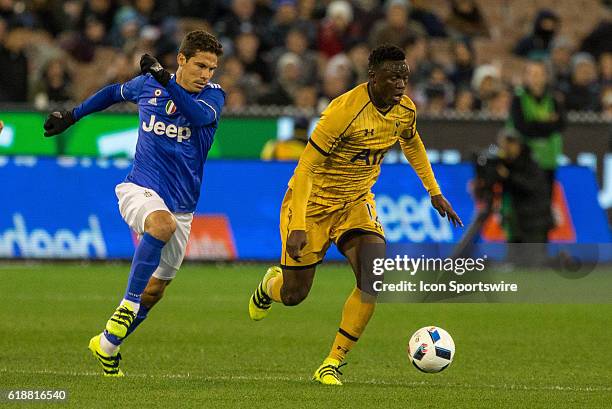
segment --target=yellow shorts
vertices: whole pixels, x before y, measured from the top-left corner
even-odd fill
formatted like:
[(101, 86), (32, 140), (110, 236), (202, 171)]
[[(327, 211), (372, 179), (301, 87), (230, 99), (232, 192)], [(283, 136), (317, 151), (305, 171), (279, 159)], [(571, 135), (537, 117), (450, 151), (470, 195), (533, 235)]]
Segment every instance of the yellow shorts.
[(302, 256), (299, 262), (290, 257), (286, 251), (286, 243), (289, 233), (288, 227), (290, 218), (289, 208), (292, 196), (292, 190), (288, 188), (282, 204), (280, 218), (280, 229), (282, 245), (281, 267), (291, 269), (299, 269), (311, 267), (321, 262), (332, 242), (339, 246), (346, 237), (349, 232), (358, 232), (371, 233), (379, 236), (384, 239), (384, 232), (381, 224), (378, 220), (375, 206), (374, 195), (370, 192), (366, 195), (351, 202), (335, 205), (325, 205), (309, 202), (307, 206), (306, 217), (306, 225), (307, 243), (302, 252)]

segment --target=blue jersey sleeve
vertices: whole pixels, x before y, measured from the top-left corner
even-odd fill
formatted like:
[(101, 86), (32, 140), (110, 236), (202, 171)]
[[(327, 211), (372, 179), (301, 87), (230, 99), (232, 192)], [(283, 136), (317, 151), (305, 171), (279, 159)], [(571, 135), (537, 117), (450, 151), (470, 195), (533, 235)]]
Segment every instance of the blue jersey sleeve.
[(136, 102), (146, 78), (145, 76), (139, 76), (123, 84), (113, 84), (104, 87), (87, 99), (73, 110), (73, 115), (76, 121), (83, 117), (92, 113), (101, 111), (116, 103), (125, 101)]
[(225, 92), (217, 85), (210, 85), (196, 96), (190, 93), (177, 84), (174, 76), (166, 86), (166, 89), (171, 96), (177, 108), (189, 121), (194, 126), (206, 126), (218, 121), (225, 101)]
[(124, 83), (120, 87), (120, 92), (122, 100), (128, 101), (133, 103), (137, 103), (145, 82), (147, 78), (147, 75), (139, 75), (131, 80)]

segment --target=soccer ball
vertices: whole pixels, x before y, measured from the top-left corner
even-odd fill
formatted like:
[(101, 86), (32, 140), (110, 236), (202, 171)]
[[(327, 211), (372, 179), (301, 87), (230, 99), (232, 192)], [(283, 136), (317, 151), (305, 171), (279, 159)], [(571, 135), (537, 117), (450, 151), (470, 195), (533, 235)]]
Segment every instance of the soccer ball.
[(455, 353), (455, 345), (453, 340), (449, 333), (443, 329), (435, 326), (421, 328), (414, 333), (410, 339), (408, 346), (408, 355), (411, 362), (418, 370), (428, 373), (437, 373), (447, 368), (453, 360)]

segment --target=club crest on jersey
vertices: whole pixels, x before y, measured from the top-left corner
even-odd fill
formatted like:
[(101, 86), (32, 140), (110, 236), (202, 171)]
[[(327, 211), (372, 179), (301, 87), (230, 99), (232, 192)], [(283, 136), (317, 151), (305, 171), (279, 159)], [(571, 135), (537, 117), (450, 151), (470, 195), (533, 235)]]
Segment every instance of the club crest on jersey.
[(172, 100), (169, 100), (166, 105), (165, 108), (166, 113), (169, 115), (171, 115), (175, 113), (176, 111), (176, 106)]

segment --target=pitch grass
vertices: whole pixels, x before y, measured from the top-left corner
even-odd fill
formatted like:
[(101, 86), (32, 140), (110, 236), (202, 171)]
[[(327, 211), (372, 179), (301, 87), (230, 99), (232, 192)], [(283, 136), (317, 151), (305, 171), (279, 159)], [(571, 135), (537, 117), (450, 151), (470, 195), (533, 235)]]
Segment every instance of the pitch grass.
[[(267, 319), (256, 324), (247, 318), (247, 300), (266, 268), (262, 265), (187, 265), (167, 291), (167, 296), (135, 334), (124, 345), (122, 366), (128, 377), (121, 379), (104, 379), (86, 347), (90, 337), (100, 330), (124, 290), (127, 264), (103, 265), (0, 265), (0, 389), (68, 389), (70, 401), (53, 407), (96, 408), (122, 407), (131, 408), (394, 408), (609, 408), (612, 401), (612, 305), (380, 304), (374, 318), (344, 368), (345, 387), (324, 387), (310, 383), (310, 377), (327, 353), (337, 327), (343, 303), (353, 284), (352, 275), (345, 266), (321, 266), (310, 297), (299, 307), (285, 308), (276, 305)], [(456, 359), (447, 371), (435, 375), (419, 373), (407, 362), (406, 343), (413, 330), (431, 324), (442, 326), (452, 334), (457, 346)], [(42, 407), (50, 404), (19, 403), (0, 407)]]

